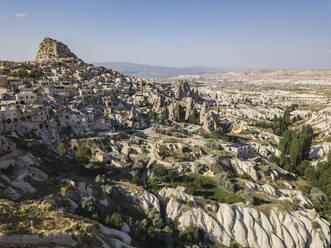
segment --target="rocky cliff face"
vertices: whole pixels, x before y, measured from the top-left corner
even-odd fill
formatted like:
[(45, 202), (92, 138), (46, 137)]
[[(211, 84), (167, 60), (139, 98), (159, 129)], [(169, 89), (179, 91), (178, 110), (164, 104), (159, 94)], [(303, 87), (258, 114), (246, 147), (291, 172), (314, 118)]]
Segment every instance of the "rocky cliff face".
[(77, 56), (73, 53), (71, 51), (66, 45), (56, 40), (49, 38), (45, 38), (42, 42), (39, 47), (39, 50), (36, 57), (36, 61), (37, 63), (51, 61), (55, 61), (59, 59), (68, 58), (77, 58)]
[[(238, 243), (243, 247), (275, 247), (279, 248), (292, 247), (309, 247), (313, 248), (321, 247), (328, 248), (330, 244), (330, 226), (325, 220), (319, 217), (314, 210), (303, 209), (296, 211), (283, 211), (276, 207), (270, 208), (267, 215), (255, 208), (246, 206), (242, 203), (230, 205), (214, 203), (207, 206), (208, 211), (206, 211), (197, 203), (195, 198), (178, 189), (164, 188), (158, 193), (164, 199), (168, 199), (166, 206), (166, 214), (169, 219), (174, 220), (178, 220), (179, 228), (184, 228), (188, 226), (192, 223), (205, 231), (209, 239), (218, 241), (225, 245), (229, 245), (234, 241)], [(184, 204), (176, 200), (180, 198), (183, 202), (194, 201), (194, 206), (190, 209)]]

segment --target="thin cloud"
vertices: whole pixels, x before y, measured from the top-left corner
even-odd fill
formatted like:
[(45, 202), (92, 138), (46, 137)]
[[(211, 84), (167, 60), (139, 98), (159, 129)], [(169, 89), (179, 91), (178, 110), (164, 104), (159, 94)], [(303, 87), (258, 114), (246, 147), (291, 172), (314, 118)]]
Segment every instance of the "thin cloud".
[(16, 13), (15, 16), (18, 17), (26, 17), (29, 15), (25, 13)]
[(327, 49), (329, 50), (325, 50), (325, 53), (327, 53), (331, 54), (331, 49)]

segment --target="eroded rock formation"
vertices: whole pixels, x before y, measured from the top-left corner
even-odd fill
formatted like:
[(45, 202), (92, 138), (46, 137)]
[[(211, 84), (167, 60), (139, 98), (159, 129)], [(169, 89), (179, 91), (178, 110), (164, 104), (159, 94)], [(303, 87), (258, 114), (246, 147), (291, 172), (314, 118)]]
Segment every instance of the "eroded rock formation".
[(36, 62), (40, 63), (41, 62), (54, 61), (58, 59), (69, 58), (77, 58), (75, 54), (71, 52), (71, 50), (64, 44), (63, 43), (53, 39), (46, 37), (42, 42), (39, 47), (39, 50), (36, 57)]

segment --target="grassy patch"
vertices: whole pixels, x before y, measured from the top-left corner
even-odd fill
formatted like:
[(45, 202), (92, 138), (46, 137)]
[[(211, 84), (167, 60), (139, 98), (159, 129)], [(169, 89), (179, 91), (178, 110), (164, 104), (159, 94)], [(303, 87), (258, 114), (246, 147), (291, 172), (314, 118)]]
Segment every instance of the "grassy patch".
[(264, 171), (264, 172), (268, 170), (269, 168), (269, 166), (265, 165), (259, 165), (258, 168), (258, 170)]
[(207, 199), (216, 201), (222, 203), (229, 203), (231, 204), (236, 202), (240, 202), (240, 198), (233, 193), (227, 191), (220, 186), (216, 181), (211, 178), (199, 175), (193, 174), (188, 175), (184, 175), (178, 178), (176, 178), (172, 184), (173, 187), (179, 186), (183, 186), (187, 188), (187, 193), (197, 196), (201, 196)]

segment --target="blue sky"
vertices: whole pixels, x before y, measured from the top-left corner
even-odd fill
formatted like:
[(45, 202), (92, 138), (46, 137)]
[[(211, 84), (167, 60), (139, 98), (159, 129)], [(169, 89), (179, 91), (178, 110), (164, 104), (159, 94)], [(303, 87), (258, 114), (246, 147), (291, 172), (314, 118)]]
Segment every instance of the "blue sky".
[(197, 65), (223, 67), (222, 66), (249, 68), (331, 68), (331, 0), (187, 0), (88, 0), (0, 0), (0, 20), (1, 26), (0, 59), (13, 60), (33, 60), (42, 39), (47, 36), (61, 41), (67, 44), (77, 56), (88, 62), (126, 61), (145, 64), (175, 66), (193, 66)]

